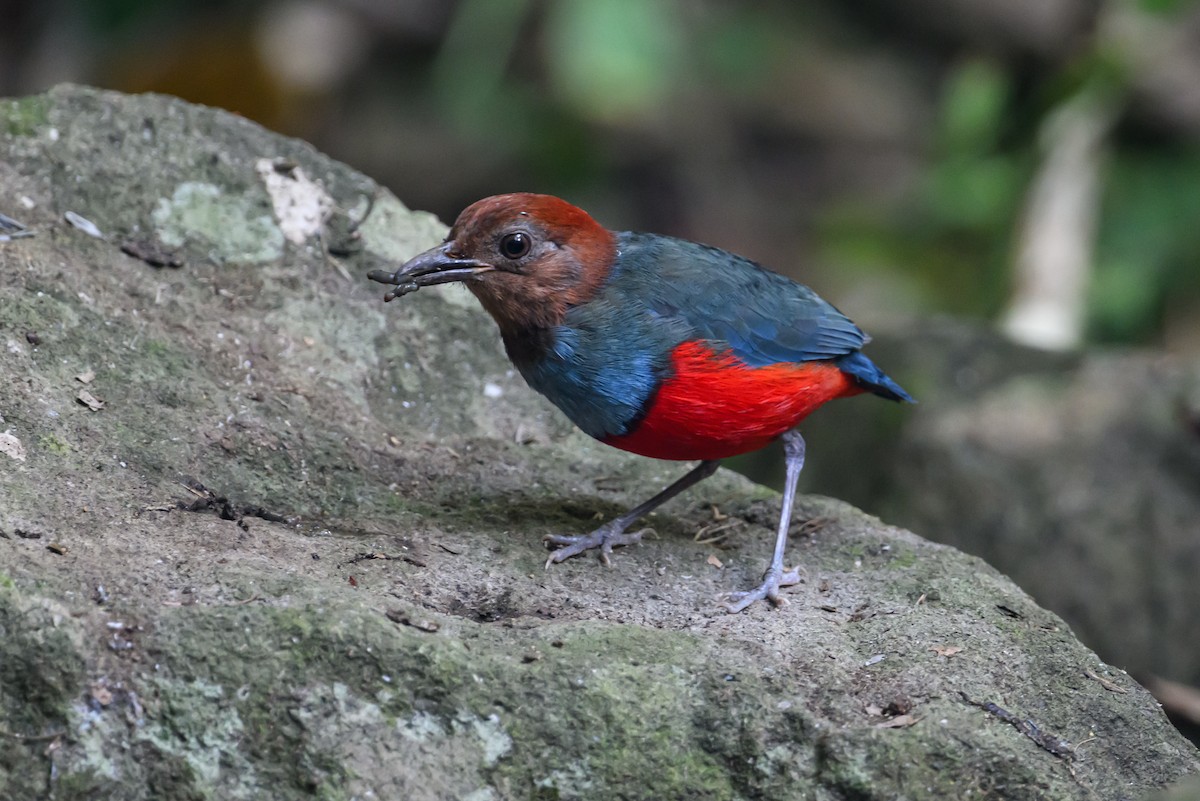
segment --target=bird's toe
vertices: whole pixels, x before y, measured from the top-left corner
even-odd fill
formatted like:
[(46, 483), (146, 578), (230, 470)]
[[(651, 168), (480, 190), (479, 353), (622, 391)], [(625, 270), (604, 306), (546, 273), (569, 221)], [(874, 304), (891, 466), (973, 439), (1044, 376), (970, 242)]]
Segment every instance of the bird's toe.
[(766, 600), (776, 607), (787, 606), (788, 600), (779, 592), (783, 587), (795, 585), (801, 582), (799, 567), (788, 571), (769, 570), (762, 583), (757, 587), (751, 590), (727, 593), (724, 597), (725, 601), (723, 605), (728, 612), (736, 614), (744, 610), (759, 600)]
[(614, 548), (639, 543), (645, 534), (654, 532), (650, 527), (633, 532), (626, 532), (618, 528), (607, 526), (603, 526), (586, 535), (572, 535), (548, 534), (542, 540), (549, 546), (558, 546), (550, 555), (546, 563), (547, 568), (552, 564), (561, 562), (592, 549), (599, 548), (599, 560), (606, 565), (610, 564), (610, 556)]

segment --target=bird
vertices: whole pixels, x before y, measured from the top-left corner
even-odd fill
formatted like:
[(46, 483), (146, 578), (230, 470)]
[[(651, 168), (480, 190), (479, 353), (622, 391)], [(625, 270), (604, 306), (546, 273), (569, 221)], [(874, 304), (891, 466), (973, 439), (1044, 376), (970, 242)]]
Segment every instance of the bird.
[(396, 271), (372, 270), (367, 278), (390, 286), (385, 302), (433, 284), (464, 283), (497, 324), (507, 355), (528, 384), (563, 412), (581, 431), (605, 444), (646, 457), (700, 463), (650, 499), (586, 534), (551, 534), (544, 539), (553, 549), (545, 567), (596, 548), (606, 564), (614, 547), (638, 543), (646, 530), (628, 531), (638, 519), (715, 472), (721, 460), (782, 441), (786, 468), (782, 505), (772, 558), (758, 587), (725, 594), (725, 607), (736, 614), (762, 599), (777, 607), (787, 603), (781, 589), (801, 582), (800, 568), (785, 569), (785, 551), (798, 479), (805, 461), (805, 441), (796, 426), (817, 408), (834, 399), (868, 393), (893, 401), (916, 402), (861, 351), (870, 338), (839, 310), (808, 288), (751, 260), (716, 247), (664, 235), (606, 229), (587, 212), (553, 195), (513, 192), (484, 198), (463, 209), (442, 243), (411, 258)]

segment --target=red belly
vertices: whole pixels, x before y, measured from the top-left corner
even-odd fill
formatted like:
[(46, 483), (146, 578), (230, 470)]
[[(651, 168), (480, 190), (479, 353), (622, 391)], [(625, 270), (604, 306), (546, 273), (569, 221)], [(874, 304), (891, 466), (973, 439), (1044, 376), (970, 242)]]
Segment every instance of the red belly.
[(604, 439), (606, 444), (648, 457), (675, 460), (704, 460), (725, 458), (759, 449), (795, 425), (820, 406), (833, 399), (858, 394), (863, 390), (848, 376), (829, 362), (784, 363), (751, 368), (729, 353), (717, 354), (704, 344), (692, 342), (679, 345), (672, 353), (674, 375), (659, 388), (650, 410), (634, 430), (628, 434)]

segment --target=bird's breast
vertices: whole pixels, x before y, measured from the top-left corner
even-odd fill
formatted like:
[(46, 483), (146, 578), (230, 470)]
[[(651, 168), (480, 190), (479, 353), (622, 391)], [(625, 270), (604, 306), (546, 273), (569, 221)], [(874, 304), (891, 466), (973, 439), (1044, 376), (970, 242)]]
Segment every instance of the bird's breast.
[(665, 370), (667, 350), (660, 351), (616, 334), (620, 329), (609, 327), (575, 327), (561, 326), (529, 335), (537, 341), (528, 341), (506, 336), (505, 343), (510, 357), (530, 386), (545, 396), (561, 410), (584, 432), (598, 439), (626, 433), (643, 414)]
[(717, 353), (704, 342), (684, 342), (671, 351), (669, 375), (659, 385), (641, 419), (625, 434), (601, 438), (607, 444), (648, 457), (677, 460), (720, 459), (759, 449), (795, 425), (826, 402), (863, 391), (845, 373), (829, 362), (780, 363), (761, 367), (748, 366), (729, 353)]

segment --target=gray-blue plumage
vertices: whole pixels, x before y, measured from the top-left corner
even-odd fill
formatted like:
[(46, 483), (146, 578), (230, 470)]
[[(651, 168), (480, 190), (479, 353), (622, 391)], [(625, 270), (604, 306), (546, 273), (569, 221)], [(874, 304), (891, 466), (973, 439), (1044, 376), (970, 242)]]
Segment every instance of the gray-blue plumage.
[(504, 336), (509, 354), (530, 385), (556, 403), (585, 433), (601, 438), (629, 433), (649, 408), (659, 384), (670, 377), (670, 351), (684, 342), (703, 341), (717, 352), (728, 351), (749, 366), (830, 360), (869, 391), (889, 399), (911, 401), (911, 397), (860, 351), (869, 338), (848, 318), (812, 290), (740, 256), (712, 247), (661, 235), (625, 232), (617, 234), (617, 254), (612, 270), (594, 298), (568, 310), (562, 326)]

